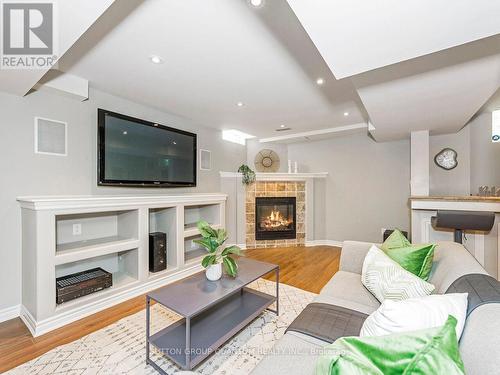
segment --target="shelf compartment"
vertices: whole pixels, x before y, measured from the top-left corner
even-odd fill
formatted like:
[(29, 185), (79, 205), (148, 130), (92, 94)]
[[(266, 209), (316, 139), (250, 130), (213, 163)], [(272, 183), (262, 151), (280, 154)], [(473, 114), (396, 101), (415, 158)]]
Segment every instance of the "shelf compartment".
[(184, 206), (184, 225), (185, 231), (188, 231), (188, 236), (193, 234), (189, 234), (189, 231), (196, 230), (196, 223), (200, 220), (204, 220), (214, 226), (221, 225), (222, 221), (221, 217), (222, 213), (222, 207), (220, 203), (213, 204), (196, 205)]
[[(161, 208), (149, 208), (149, 233), (156, 232), (161, 232), (166, 233), (167, 269), (178, 267), (177, 252), (177, 207), (163, 207)], [(156, 275), (165, 271), (161, 271), (156, 273), (149, 273), (152, 275)]]
[[(189, 226), (185, 226), (184, 235), (185, 238), (187, 238), (200, 235), (200, 232), (197, 227), (195, 222), (195, 224), (190, 224)], [(223, 228), (222, 227), (222, 225), (218, 224), (210, 224), (212, 228), (217, 229)]]
[(208, 254), (207, 250), (201, 246), (195, 243), (194, 240), (203, 238), (199, 234), (192, 236), (190, 236), (184, 239), (184, 259), (185, 263), (194, 261)]
[(79, 304), (89, 300), (127, 287), (131, 284), (138, 281), (138, 247), (130, 250), (122, 251), (62, 264), (56, 265), (55, 270), (56, 278), (98, 267), (100, 267), (106, 271), (112, 273), (112, 277), (113, 283), (112, 287), (103, 290), (86, 296), (57, 305), (56, 310), (58, 310)]
[(63, 264), (100, 256), (119, 252), (133, 249), (139, 247), (139, 240), (126, 238), (119, 236), (112, 236), (108, 237), (81, 241), (58, 245), (55, 258), (55, 265), (61, 265)]
[[(247, 325), (276, 300), (276, 297), (248, 288), (243, 288), (241, 293), (236, 293), (207, 310), (192, 318), (191, 323), (191, 347), (193, 353), (199, 353), (191, 358), (190, 368), (194, 367), (221, 345)], [(186, 368), (185, 350), (186, 346), (185, 318), (163, 329), (151, 336), (149, 342), (180, 366)]]
[[(63, 253), (66, 257), (70, 252), (80, 252), (84, 250), (91, 250), (92, 248), (107, 247), (111, 245), (115, 245), (120, 246), (123, 242), (138, 240), (138, 210), (124, 210), (122, 211), (113, 211), (90, 213), (69, 214), (59, 215), (56, 216), (56, 256)], [(76, 223), (81, 226), (81, 234), (73, 235), (73, 227)]]

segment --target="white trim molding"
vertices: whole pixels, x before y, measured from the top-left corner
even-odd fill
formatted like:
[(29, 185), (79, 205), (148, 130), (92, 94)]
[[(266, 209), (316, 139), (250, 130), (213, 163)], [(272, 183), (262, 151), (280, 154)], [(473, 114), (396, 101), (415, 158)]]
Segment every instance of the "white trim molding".
[(310, 131), (295, 133), (285, 135), (266, 138), (263, 138), (258, 141), (261, 143), (278, 142), (283, 142), (287, 143), (295, 141), (297, 142), (302, 141), (311, 137), (325, 136), (339, 134), (344, 134), (346, 135), (361, 131), (368, 130), (370, 129), (368, 123), (359, 123), (350, 125), (335, 127)]
[[(314, 173), (256, 173), (256, 180), (273, 181), (302, 181), (306, 179), (313, 178), (325, 178), (328, 176), (328, 172), (318, 172)], [(235, 178), (242, 177), (242, 174), (237, 172), (226, 172), (220, 171), (220, 178)]]
[(51, 210), (81, 208), (109, 207), (130, 206), (139, 206), (159, 204), (163, 205), (168, 204), (210, 204), (227, 200), (227, 195), (219, 193), (187, 193), (180, 195), (162, 195), (140, 196), (100, 196), (96, 195), (92, 196), (43, 196), (39, 197), (33, 196), (28, 196), (18, 197), (17, 200), (22, 208), (34, 210)]
[(16, 305), (0, 310), (0, 323), (9, 320), (16, 318), (20, 316), (21, 309), (21, 305)]

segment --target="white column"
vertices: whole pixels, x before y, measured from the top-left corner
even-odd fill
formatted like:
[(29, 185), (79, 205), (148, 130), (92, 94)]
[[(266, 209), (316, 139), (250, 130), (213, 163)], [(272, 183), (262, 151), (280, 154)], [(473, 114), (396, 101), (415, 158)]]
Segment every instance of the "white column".
[(429, 133), (428, 129), (423, 131), (416, 131), (411, 133), (411, 179), (410, 183), (411, 187), (411, 196), (429, 196)]

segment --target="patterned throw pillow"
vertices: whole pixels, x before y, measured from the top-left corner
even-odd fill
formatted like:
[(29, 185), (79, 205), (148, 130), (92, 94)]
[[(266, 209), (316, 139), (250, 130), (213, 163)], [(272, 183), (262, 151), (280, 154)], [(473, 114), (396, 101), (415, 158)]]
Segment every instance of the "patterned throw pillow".
[(410, 298), (421, 297), (431, 294), (436, 287), (402, 268), (398, 263), (393, 260), (377, 247), (373, 245), (368, 252), (363, 263), (361, 279), (364, 286), (381, 302), (387, 299), (399, 301)]

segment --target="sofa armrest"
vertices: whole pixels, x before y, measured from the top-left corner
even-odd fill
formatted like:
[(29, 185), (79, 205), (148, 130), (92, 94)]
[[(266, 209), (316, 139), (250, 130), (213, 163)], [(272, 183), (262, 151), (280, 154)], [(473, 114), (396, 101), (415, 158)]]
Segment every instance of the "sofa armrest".
[(362, 270), (362, 266), (366, 255), (373, 244), (373, 243), (354, 241), (344, 241), (342, 246), (339, 269), (342, 271), (344, 271), (361, 274)]

